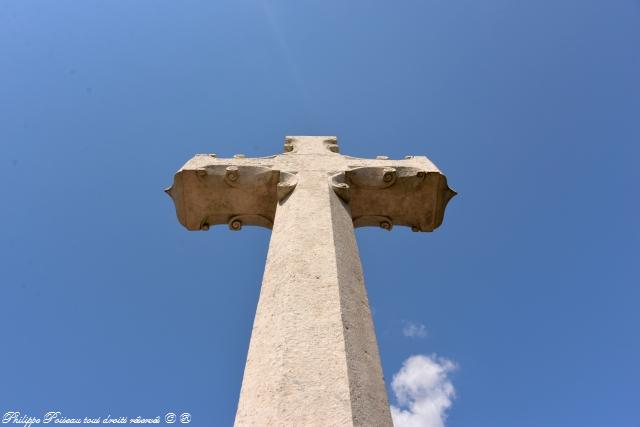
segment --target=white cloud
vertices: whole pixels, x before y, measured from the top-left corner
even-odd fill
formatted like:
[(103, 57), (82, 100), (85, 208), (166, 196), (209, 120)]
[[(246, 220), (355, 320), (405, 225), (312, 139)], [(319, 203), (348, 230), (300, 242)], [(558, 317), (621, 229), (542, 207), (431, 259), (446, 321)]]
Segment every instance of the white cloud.
[(455, 396), (455, 391), (452, 383), (448, 375), (458, 367), (455, 363), (443, 357), (434, 356), (416, 355), (409, 357), (403, 364), (402, 368), (394, 376), (391, 384), (399, 407), (391, 406), (394, 427), (444, 427), (447, 413)]
[(414, 323), (410, 321), (405, 321), (403, 329), (403, 335), (407, 337), (418, 338), (423, 338), (427, 336), (427, 331), (425, 325), (420, 323)]

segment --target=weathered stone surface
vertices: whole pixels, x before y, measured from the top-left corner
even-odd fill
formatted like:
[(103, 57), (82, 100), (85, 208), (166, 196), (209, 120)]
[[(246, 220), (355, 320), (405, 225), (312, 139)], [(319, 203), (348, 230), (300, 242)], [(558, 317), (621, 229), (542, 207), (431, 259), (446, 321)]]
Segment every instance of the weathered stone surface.
[(199, 155), (188, 161), (176, 175), (173, 186), (167, 191), (174, 200), (179, 221), (190, 230), (208, 229), (211, 224), (227, 224), (234, 231), (246, 224), (273, 228), (264, 276), (250, 344), (235, 424), (241, 426), (392, 426), (379, 356), (354, 233), (353, 226), (378, 226), (390, 230), (394, 225), (409, 226), (415, 231), (431, 231), (441, 224), (446, 204), (455, 193), (447, 185), (446, 178), (426, 157), (408, 156), (403, 160), (389, 160), (385, 155), (372, 160), (341, 156), (336, 137), (305, 137), (286, 137), (284, 154), (263, 158), (220, 159), (210, 155)]

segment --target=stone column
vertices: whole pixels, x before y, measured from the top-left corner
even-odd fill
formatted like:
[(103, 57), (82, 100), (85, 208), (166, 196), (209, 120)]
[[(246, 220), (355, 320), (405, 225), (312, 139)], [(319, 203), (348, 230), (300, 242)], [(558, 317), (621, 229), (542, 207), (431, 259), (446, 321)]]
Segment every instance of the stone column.
[(262, 286), (251, 339), (236, 418), (234, 426), (393, 426), (370, 312), (349, 207), (329, 188), (327, 171), (304, 170), (299, 172), (296, 190), (278, 203)]

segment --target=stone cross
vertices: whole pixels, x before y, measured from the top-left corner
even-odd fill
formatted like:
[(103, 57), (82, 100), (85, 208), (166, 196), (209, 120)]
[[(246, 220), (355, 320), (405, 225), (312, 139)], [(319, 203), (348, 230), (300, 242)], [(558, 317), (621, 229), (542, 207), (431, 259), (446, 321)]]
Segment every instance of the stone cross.
[(188, 230), (206, 230), (212, 225), (227, 224), (232, 231), (249, 225), (273, 229), (235, 420), (235, 426), (393, 426), (353, 227), (376, 226), (390, 231), (393, 226), (409, 226), (414, 231), (432, 231), (441, 224), (446, 204), (456, 193), (448, 187), (446, 178), (426, 156), (408, 156), (403, 160), (391, 160), (383, 155), (371, 160), (340, 155), (336, 137), (314, 136), (294, 136), (285, 138), (284, 154), (260, 158), (247, 158), (238, 154), (232, 159), (221, 159), (212, 154), (194, 156), (175, 174), (173, 186), (166, 190), (175, 203), (178, 219)]

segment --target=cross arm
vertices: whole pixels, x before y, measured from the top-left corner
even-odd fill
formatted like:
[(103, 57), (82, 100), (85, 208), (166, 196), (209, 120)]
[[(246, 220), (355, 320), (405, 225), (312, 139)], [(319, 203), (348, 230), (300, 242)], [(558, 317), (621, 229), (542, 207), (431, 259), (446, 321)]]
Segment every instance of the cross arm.
[(445, 209), (448, 202), (457, 193), (448, 187), (446, 178), (430, 160), (422, 156), (410, 156), (404, 160), (395, 161), (384, 159), (369, 160), (365, 159), (347, 159), (349, 169), (331, 176), (331, 184), (335, 192), (350, 206), (354, 227), (377, 226), (390, 230), (394, 225), (409, 226), (414, 231), (432, 231), (442, 223)]
[(296, 183), (295, 175), (272, 168), (273, 158), (249, 158), (220, 159), (209, 155), (197, 155), (190, 160), (175, 174), (173, 185), (165, 190), (173, 198), (177, 216), (181, 224), (190, 230), (207, 230), (211, 225), (228, 224), (230, 229), (238, 230), (244, 225), (252, 225), (272, 228), (277, 202), (293, 190)]

